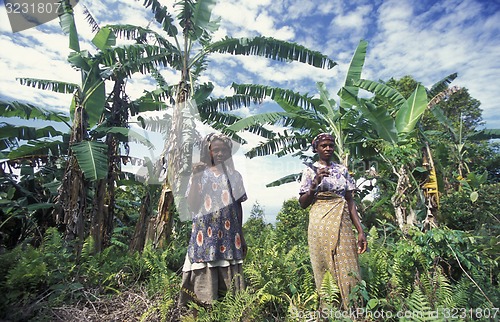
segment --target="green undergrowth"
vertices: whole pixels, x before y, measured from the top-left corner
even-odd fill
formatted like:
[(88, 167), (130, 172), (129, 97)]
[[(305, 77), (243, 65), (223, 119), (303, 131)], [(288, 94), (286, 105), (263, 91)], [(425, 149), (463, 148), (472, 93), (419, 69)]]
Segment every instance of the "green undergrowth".
[[(55, 228), (48, 231), (40, 247), (21, 245), (0, 255), (0, 318), (11, 321), (52, 321), (54, 309), (59, 307), (98, 305), (99, 301), (110, 300), (139, 289), (144, 290), (144, 307), (137, 307), (137, 315), (120, 318), (132, 321), (307, 321), (318, 317), (325, 317), (331, 320), (350, 321), (360, 317), (341, 309), (338, 287), (331, 277), (325, 279), (319, 292), (324, 302), (321, 309), (309, 259), (306, 238), (296, 236), (300, 242), (292, 244), (293, 236), (286, 236), (279, 229), (287, 229), (268, 225), (256, 225), (244, 227), (249, 244), (249, 252), (244, 264), (244, 271), (247, 288), (244, 292), (229, 295), (209, 307), (192, 304), (191, 311), (180, 313), (176, 305), (181, 280), (179, 258), (184, 252), (173, 243), (163, 250), (156, 250), (148, 247), (141, 253), (130, 253), (123, 247), (112, 245), (99, 254), (91, 254), (92, 240), (86, 240), (80, 257), (76, 258)], [(368, 231), (369, 250), (359, 257), (363, 279), (354, 289), (350, 297), (351, 304), (365, 321), (379, 321), (382, 313), (385, 321), (444, 321), (451, 310), (485, 310), (497, 307), (500, 302), (498, 256), (482, 252), (489, 240), (471, 233), (447, 228), (437, 228), (424, 232), (415, 228), (404, 234), (387, 222), (380, 221)], [(251, 230), (256, 227), (260, 228), (258, 235)], [(194, 310), (198, 311), (196, 319), (190, 313)], [(396, 315), (405, 312), (408, 316), (401, 318)]]

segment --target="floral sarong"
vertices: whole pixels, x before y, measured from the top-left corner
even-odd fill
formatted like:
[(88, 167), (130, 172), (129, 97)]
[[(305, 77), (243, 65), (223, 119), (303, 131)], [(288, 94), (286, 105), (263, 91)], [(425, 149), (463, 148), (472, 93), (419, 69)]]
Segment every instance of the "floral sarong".
[(332, 276), (336, 281), (340, 289), (343, 301), (342, 305), (347, 309), (349, 294), (351, 290), (357, 283), (360, 277), (360, 272), (358, 259), (356, 238), (352, 227), (352, 223), (347, 206), (347, 203), (344, 198), (332, 192), (319, 192), (310, 210), (308, 233), (308, 241), (311, 261), (314, 273), (315, 283), (318, 290), (320, 290), (325, 272), (329, 271)]

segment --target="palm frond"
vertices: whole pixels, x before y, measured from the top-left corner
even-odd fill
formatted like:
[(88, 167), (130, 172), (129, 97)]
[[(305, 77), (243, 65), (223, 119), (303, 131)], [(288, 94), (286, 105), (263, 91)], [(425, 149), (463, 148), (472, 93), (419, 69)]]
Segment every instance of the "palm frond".
[(140, 72), (145, 74), (154, 71), (159, 66), (167, 66), (173, 63), (178, 57), (174, 54), (160, 47), (146, 44), (134, 44), (111, 48), (100, 52), (96, 55), (96, 59), (107, 66), (114, 66), (118, 68), (130, 76), (135, 72)]
[(200, 113), (200, 116), (203, 122), (204, 123), (210, 125), (214, 129), (219, 131), (227, 136), (232, 139), (232, 140), (241, 144), (245, 144), (248, 142), (242, 138), (234, 131), (228, 128), (227, 124), (231, 124), (231, 123), (238, 119), (235, 115), (225, 113), (213, 112), (210, 113)]
[(364, 40), (361, 40), (358, 45), (353, 56), (349, 65), (348, 71), (345, 79), (344, 86), (353, 86), (355, 81), (361, 80), (361, 75), (362, 69), (364, 65), (368, 44), (368, 42)]
[(428, 91), (428, 98), (431, 99), (435, 96), (439, 94), (441, 92), (447, 89), (449, 84), (454, 80), (456, 79), (458, 75), (457, 73), (454, 73), (447, 76), (433, 85)]
[[(311, 129), (315, 128), (319, 131), (325, 129), (327, 124), (326, 119), (322, 114), (320, 106), (316, 107), (312, 110), (308, 110), (292, 105), (286, 101), (281, 99), (276, 99), (276, 101), (281, 108), (286, 111), (281, 123), (284, 126), (289, 126), (296, 129)], [(320, 114), (316, 113), (320, 110)]]
[(430, 96), (429, 92), (427, 96), (431, 99), (429, 102), (427, 107), (430, 109), (437, 105), (442, 101), (447, 99), (453, 94), (461, 90), (461, 88), (457, 86), (454, 86), (450, 88), (446, 88), (440, 92), (439, 92), (433, 96)]
[(166, 7), (161, 4), (158, 0), (145, 0), (143, 4), (146, 8), (151, 7), (151, 11), (153, 12), (156, 21), (161, 25), (163, 30), (166, 31), (169, 36), (174, 37), (177, 35), (178, 31), (173, 22), (174, 22), (172, 17), (170, 13), (168, 12)]
[(77, 84), (58, 81), (42, 79), (28, 78), (17, 78), (18, 81), (23, 85), (39, 89), (52, 91), (54, 92), (66, 94), (72, 94), (81, 87)]
[[(200, 116), (204, 123), (208, 124), (215, 128), (225, 128), (229, 131), (236, 132), (226, 126), (230, 125), (229, 126), (242, 119), (241, 117), (228, 113), (223, 113), (215, 111), (213, 112), (207, 112), (209, 113), (201, 112)], [(269, 130), (262, 126), (258, 125), (254, 125), (247, 128), (246, 130), (257, 135), (261, 136), (265, 138), (270, 138), (274, 136), (274, 132)], [(225, 126), (221, 126), (222, 123)]]
[(213, 43), (206, 48), (206, 52), (217, 53), (229, 53), (235, 55), (252, 55), (264, 57), (279, 61), (289, 62), (290, 61), (296, 61), (308, 64), (319, 68), (332, 69), (337, 63), (319, 52), (313, 51), (295, 43), (278, 40), (270, 37), (259, 37), (251, 38), (229, 38), (227, 37), (222, 40)]
[(113, 31), (117, 37), (129, 40), (134, 40), (138, 43), (143, 44), (153, 43), (153, 45), (159, 46), (176, 55), (177, 56), (181, 56), (176, 46), (174, 45), (160, 34), (150, 29), (132, 25), (124, 24), (126, 25), (119, 24), (114, 25), (106, 25)]
[(445, 114), (443, 110), (440, 106), (435, 105), (430, 109), (435, 118), (448, 130), (452, 137), (454, 141), (456, 141), (458, 137), (458, 135), (455, 130), (455, 127), (452, 122)]
[(286, 130), (283, 135), (279, 133), (274, 137), (268, 140), (253, 148), (245, 154), (247, 157), (252, 158), (258, 156), (263, 156), (272, 154), (276, 154), (278, 156), (283, 156), (290, 153), (294, 152), (300, 149), (306, 149), (309, 145), (309, 137), (305, 134), (294, 133), (293, 135), (288, 135)]
[[(278, 157), (282, 157), (289, 154), (294, 153), (298, 151), (305, 150), (309, 148), (312, 138), (311, 136), (307, 134), (303, 135), (301, 134), (295, 133), (295, 136), (290, 139), (288, 145), (284, 146), (281, 150), (277, 151), (276, 156)], [(286, 136), (286, 132), (285, 130), (285, 134)]]
[(24, 119), (37, 119), (51, 121), (64, 122), (69, 128), (71, 127), (68, 122), (69, 121), (69, 117), (60, 112), (51, 111), (43, 109), (31, 104), (26, 103), (22, 103), (17, 101), (8, 102), (0, 100), (0, 116), (5, 117), (18, 117)]
[(401, 106), (406, 104), (406, 100), (403, 95), (401, 95), (398, 91), (387, 85), (382, 83), (369, 80), (361, 79), (352, 85), (357, 86), (363, 89), (386, 98), (393, 102), (397, 106)]
[(159, 116), (149, 117), (139, 116), (138, 119), (143, 129), (154, 132), (160, 132), (165, 133), (171, 129), (171, 117), (170, 115), (165, 113), (162, 118), (158, 117)]
[(375, 130), (379, 135), (383, 139), (390, 143), (394, 143), (398, 141), (397, 137), (398, 133), (394, 120), (389, 114), (385, 108), (372, 104), (369, 102), (365, 102), (365, 104), (360, 104), (358, 107), (362, 112), (365, 117), (370, 120)]
[(150, 149), (154, 149), (154, 145), (146, 138), (142, 135), (132, 129), (123, 127), (98, 127), (93, 131), (98, 135), (103, 136), (107, 134), (117, 134), (121, 136), (120, 141), (125, 142), (133, 141), (140, 143), (144, 145)]
[(171, 93), (167, 90), (159, 89), (153, 90), (155, 91), (148, 92), (143, 96), (131, 102), (129, 109), (132, 117), (140, 113), (150, 111), (156, 111), (165, 110), (168, 106), (163, 100), (170, 98)]
[(108, 146), (102, 142), (90, 141), (84, 141), (71, 145), (71, 148), (85, 177), (86, 178), (93, 181), (106, 178), (108, 171), (108, 163), (107, 152)]
[(251, 100), (248, 96), (242, 95), (236, 95), (232, 96), (229, 96), (221, 98), (209, 98), (198, 105), (200, 113), (208, 113), (217, 111), (220, 112), (232, 111), (240, 108), (245, 106), (249, 106)]
[(157, 83), (159, 87), (165, 90), (168, 89), (169, 91), (170, 96), (172, 96), (173, 90), (171, 85), (169, 85), (163, 76), (158, 70), (159, 69), (152, 69), (150, 73)]
[(293, 106), (301, 107), (304, 109), (310, 109), (314, 108), (314, 101), (312, 97), (289, 90), (276, 87), (267, 86), (263, 85), (249, 84), (239, 84), (233, 83), (231, 86), (237, 95), (244, 95), (250, 97), (255, 102), (253, 103), (262, 102), (264, 99), (269, 98), (276, 101), (278, 99), (284, 100)]
[(63, 133), (55, 129), (51, 126), (47, 126), (42, 128), (26, 126), (20, 126), (9, 124), (2, 122), (0, 125), (0, 139), (9, 138), (15, 138), (19, 140), (34, 140), (39, 139), (45, 137), (52, 137), (62, 135)]
[[(346, 88), (350, 90), (353, 95), (358, 96), (358, 87), (354, 86), (354, 82), (361, 80), (361, 75), (362, 69), (364, 65), (368, 44), (366, 41), (362, 40), (359, 43), (351, 60), (347, 74), (345, 80), (344, 85), (339, 91), (337, 96), (342, 97), (342, 91)], [(341, 99), (340, 104), (341, 108), (347, 108), (351, 106), (345, 101)]]
[(199, 39), (202, 41), (208, 41), (210, 38), (210, 34), (214, 32), (218, 29), (218, 20), (216, 21), (211, 20), (212, 10), (218, 0), (199, 0), (195, 2), (187, 1), (180, 2), (182, 6), (178, 16), (178, 18), (181, 26), (187, 33), (192, 41), (195, 41)]
[(467, 136), (467, 139), (473, 141), (481, 141), (493, 139), (499, 139), (500, 137), (500, 129), (486, 129), (478, 131), (477, 131)]
[(74, 18), (74, 14), (72, 6), (69, 1), (61, 1), (61, 11), (59, 14), (59, 22), (64, 33), (69, 35), (69, 48), (76, 52), (80, 52), (79, 39)]
[(279, 186), (283, 184), (294, 182), (296, 182), (299, 180), (300, 180), (302, 174), (300, 173), (297, 173), (293, 174), (287, 175), (279, 179), (274, 181), (267, 184), (266, 183), (266, 187), (274, 187)]
[(103, 50), (111, 48), (111, 47), (116, 45), (116, 36), (113, 31), (109, 28), (107, 27), (103, 27), (102, 29), (101, 27), (92, 40), (92, 42), (98, 49)]
[(24, 144), (18, 148), (12, 151), (7, 155), (8, 159), (12, 161), (17, 162), (22, 159), (27, 159), (40, 158), (44, 159), (50, 156), (58, 157), (67, 155), (68, 149), (68, 143), (63, 141), (55, 140), (31, 140)]
[(207, 99), (213, 91), (214, 87), (213, 83), (209, 82), (207, 83), (201, 84), (196, 87), (192, 96), (192, 98), (196, 103), (198, 105), (202, 103), (207, 100)]
[(219, 123), (228, 126), (233, 124), (242, 118), (234, 114), (218, 112), (216, 111), (212, 111), (214, 112), (202, 112), (199, 114), (203, 122), (207, 124)]
[(230, 126), (229, 125), (229, 129), (233, 131), (240, 131), (248, 128), (255, 125), (259, 124), (263, 125), (264, 124), (276, 124), (283, 120), (283, 118), (287, 117), (289, 113), (283, 112), (270, 112), (268, 113), (262, 113), (250, 116), (239, 120)]
[(95, 19), (86, 6), (82, 4), (84, 11), (85, 19), (91, 27), (92, 33), (96, 33), (95, 32), (100, 30), (100, 26), (99, 25)]
[(428, 102), (427, 98), (427, 94), (425, 88), (419, 84), (415, 90), (410, 96), (407, 101), (407, 104), (402, 105), (396, 113), (396, 119), (395, 117), (396, 127), (399, 134), (411, 132), (422, 115), (427, 107)]

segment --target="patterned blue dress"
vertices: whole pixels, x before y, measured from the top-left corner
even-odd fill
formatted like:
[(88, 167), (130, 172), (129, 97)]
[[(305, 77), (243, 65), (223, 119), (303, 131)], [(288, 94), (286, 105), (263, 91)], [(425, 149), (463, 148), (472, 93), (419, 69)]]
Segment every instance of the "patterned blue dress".
[[(241, 175), (238, 171), (228, 168), (227, 175), (221, 172), (217, 175), (207, 167), (202, 173), (201, 180), (200, 198), (203, 198), (199, 211), (193, 216), (192, 231), (188, 249), (188, 256), (192, 264), (193, 263), (209, 262), (221, 260), (239, 260), (243, 259), (242, 234), (241, 223), (239, 222), (236, 202), (242, 202), (247, 199)], [(189, 191), (191, 183), (190, 181), (188, 188)]]

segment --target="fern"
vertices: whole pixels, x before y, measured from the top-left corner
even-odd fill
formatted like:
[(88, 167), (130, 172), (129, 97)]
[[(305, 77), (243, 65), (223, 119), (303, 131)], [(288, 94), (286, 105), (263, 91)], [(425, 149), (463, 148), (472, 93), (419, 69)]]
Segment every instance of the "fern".
[(469, 289), (471, 284), (469, 280), (463, 277), (457, 284), (455, 284), (449, 297), (446, 297), (440, 300), (442, 307), (447, 308), (464, 308), (468, 306), (468, 302), (470, 295), (470, 291)]
[(457, 290), (453, 288), (448, 278), (443, 273), (440, 267), (435, 271), (436, 293), (436, 298), (438, 305), (443, 305), (443, 307), (453, 308), (466, 307), (464, 306), (457, 306), (458, 303), (454, 303), (454, 294)]
[(410, 296), (405, 302), (407, 306), (407, 312), (411, 313), (410, 318), (406, 319), (406, 317), (401, 320), (403, 321), (435, 321), (434, 313), (436, 312), (432, 310), (431, 306), (427, 300), (425, 296), (419, 287), (415, 287), (414, 291)]
[(436, 298), (435, 289), (436, 286), (433, 280), (431, 274), (433, 273), (426, 271), (425, 270), (422, 274), (418, 273), (417, 274), (416, 278), (417, 282), (421, 288), (423, 293), (427, 300), (431, 303), (435, 303), (435, 296)]
[(197, 312), (196, 317), (192, 316), (184, 317), (181, 321), (186, 322), (195, 321), (202, 322), (225, 321), (254, 321), (259, 318), (262, 307), (259, 303), (259, 295), (248, 290), (237, 291), (235, 294), (230, 292), (222, 299), (214, 302), (211, 306), (205, 306), (191, 302), (189, 305), (191, 309)]
[(390, 256), (382, 241), (378, 241), (378, 233), (375, 227), (369, 230), (368, 245), (370, 251), (360, 257), (360, 267), (364, 270), (363, 274), (367, 282), (369, 292), (373, 298), (379, 298), (384, 297), (387, 289), (387, 285), (390, 279), (389, 270), (390, 272)]
[(288, 300), (289, 304), (287, 313), (288, 317), (292, 316), (293, 317), (297, 315), (297, 312), (301, 312), (312, 311), (316, 309), (319, 298), (317, 292), (308, 296), (306, 295), (302, 295), (302, 293), (296, 293), (291, 297), (287, 294), (285, 294), (285, 298)]
[(302, 276), (301, 293), (303, 294), (308, 298), (312, 296), (317, 296), (316, 288), (312, 268), (309, 264), (308, 266), (303, 268), (301, 278)]
[(337, 283), (330, 273), (329, 271), (325, 272), (319, 293), (322, 303), (328, 307), (337, 307), (340, 303), (340, 289), (337, 284)]
[(222, 315), (223, 319), (218, 321), (230, 321), (255, 320), (259, 315), (261, 307), (259, 304), (260, 302), (260, 297), (258, 293), (252, 293), (247, 290), (238, 292), (234, 295), (230, 294), (221, 302)]
[(166, 322), (170, 311), (174, 304), (174, 303), (173, 299), (168, 299), (164, 301), (161, 301), (158, 305), (154, 305), (148, 308), (141, 316), (139, 320), (141, 322), (149, 321), (153, 317), (156, 321), (156, 318), (160, 317), (159, 321), (164, 322)]

